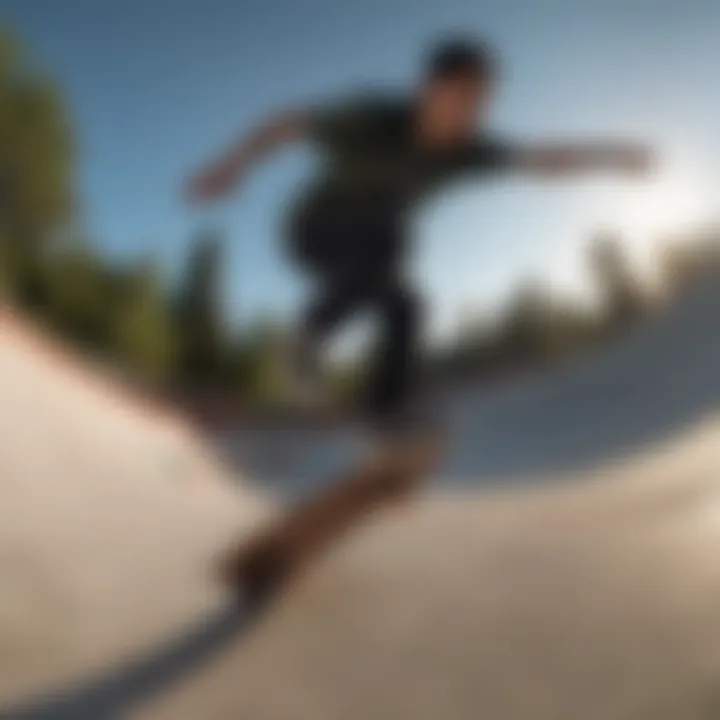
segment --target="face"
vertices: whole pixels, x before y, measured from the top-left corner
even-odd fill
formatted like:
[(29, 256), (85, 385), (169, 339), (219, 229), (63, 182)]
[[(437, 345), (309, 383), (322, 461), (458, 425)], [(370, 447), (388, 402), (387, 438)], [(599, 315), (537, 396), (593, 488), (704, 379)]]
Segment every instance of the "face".
[(459, 78), (432, 81), (426, 86), (423, 98), (421, 116), (421, 132), (424, 138), (431, 142), (448, 143), (460, 142), (474, 136), (487, 115), (490, 102), (490, 82), (475, 78)]

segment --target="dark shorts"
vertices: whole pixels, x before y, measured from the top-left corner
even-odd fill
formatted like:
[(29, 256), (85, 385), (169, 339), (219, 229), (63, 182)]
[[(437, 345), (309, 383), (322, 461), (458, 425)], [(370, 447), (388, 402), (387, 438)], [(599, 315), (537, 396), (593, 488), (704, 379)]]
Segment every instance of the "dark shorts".
[(406, 249), (402, 213), (391, 204), (377, 200), (373, 202), (347, 201), (306, 205), (296, 214), (290, 234), (290, 251), (294, 260), (316, 280), (312, 299), (304, 314), (303, 325), (311, 337), (322, 339), (333, 333), (360, 310), (374, 311), (379, 338), (359, 404), (378, 426), (386, 426), (402, 414), (413, 394), (416, 385), (421, 317), (420, 305), (414, 292), (406, 284), (403, 277), (403, 260)]
[(330, 276), (341, 277), (349, 273), (356, 276), (360, 273), (381, 273), (399, 269), (406, 249), (404, 213), (397, 203), (386, 199), (369, 197), (357, 198), (334, 198), (312, 199), (301, 204), (292, 214), (288, 235), (289, 252), (292, 259), (302, 268), (326, 277)]

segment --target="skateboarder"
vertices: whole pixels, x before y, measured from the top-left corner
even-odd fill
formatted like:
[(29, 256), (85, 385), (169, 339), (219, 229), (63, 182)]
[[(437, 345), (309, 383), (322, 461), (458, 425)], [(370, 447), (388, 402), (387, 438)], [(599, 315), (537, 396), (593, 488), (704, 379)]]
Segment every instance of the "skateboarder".
[(366, 93), (320, 106), (278, 113), (260, 125), (190, 180), (189, 198), (197, 203), (221, 198), (238, 185), (252, 167), (271, 152), (294, 141), (311, 140), (322, 153), (322, 169), (291, 206), (287, 229), (288, 248), (297, 264), (313, 276), (315, 292), (299, 323), (295, 358), (298, 375), (311, 385), (317, 379), (318, 355), (323, 341), (358, 310), (374, 310), (379, 322), (380, 346), (361, 400), (372, 427), (393, 439), (379, 457), (331, 483), (331, 490), (297, 506), (253, 542), (235, 549), (223, 563), (225, 577), (257, 601), (265, 599), (305, 563), (373, 508), (403, 494), (427, 473), (441, 451), (442, 438), (433, 433), (417, 435), (418, 360), (422, 323), (420, 303), (403, 272), (409, 251), (408, 227), (414, 210), (429, 194), (464, 174), (487, 178), (511, 171), (553, 176), (603, 169), (639, 174), (650, 166), (649, 151), (632, 143), (609, 142), (526, 144), (495, 138), (488, 130), (489, 113), (499, 77), (497, 62), (488, 48), (475, 40), (455, 39), (434, 46), (426, 60), (419, 84), (405, 96), (394, 93)]
[(295, 354), (297, 374), (311, 386), (317, 377), (318, 355), (322, 342), (358, 310), (375, 310), (381, 335), (379, 347), (362, 400), (369, 418), (380, 427), (400, 422), (417, 385), (417, 369), (422, 323), (420, 302), (403, 273), (408, 251), (408, 221), (417, 205), (440, 187), (464, 174), (487, 178), (511, 171), (554, 176), (603, 169), (635, 173), (646, 170), (650, 161), (648, 150), (636, 144), (613, 142), (526, 144), (497, 139), (487, 131), (489, 113), (499, 77), (497, 61), (487, 46), (473, 40), (455, 39), (434, 46), (426, 60), (419, 84), (404, 97), (395, 93), (366, 93), (318, 107), (281, 112), (266, 120), (191, 179), (187, 193), (193, 202), (217, 200), (235, 188), (257, 162), (289, 143), (310, 139), (322, 153), (322, 169), (294, 202), (287, 223), (288, 247), (295, 261), (314, 278), (315, 295), (302, 315)]

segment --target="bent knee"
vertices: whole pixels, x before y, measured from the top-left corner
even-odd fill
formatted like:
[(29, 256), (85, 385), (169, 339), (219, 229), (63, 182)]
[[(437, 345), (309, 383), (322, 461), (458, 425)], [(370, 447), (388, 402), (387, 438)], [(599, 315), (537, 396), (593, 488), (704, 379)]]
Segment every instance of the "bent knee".
[(384, 310), (387, 314), (388, 318), (393, 324), (413, 328), (417, 326), (421, 321), (424, 309), (424, 305), (419, 294), (413, 290), (405, 288), (401, 288), (394, 291), (385, 298), (384, 306)]

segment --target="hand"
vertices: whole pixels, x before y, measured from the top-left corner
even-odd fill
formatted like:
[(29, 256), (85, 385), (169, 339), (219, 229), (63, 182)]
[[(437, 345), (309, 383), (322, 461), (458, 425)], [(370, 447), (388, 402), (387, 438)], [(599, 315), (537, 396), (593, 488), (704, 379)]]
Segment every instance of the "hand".
[(649, 148), (641, 146), (621, 148), (618, 153), (618, 161), (621, 168), (629, 173), (633, 175), (644, 175), (651, 172), (655, 164), (655, 158), (654, 154)]
[(224, 160), (208, 166), (189, 179), (185, 191), (186, 199), (192, 203), (201, 203), (215, 201), (228, 194), (239, 181), (241, 172), (235, 163)]

